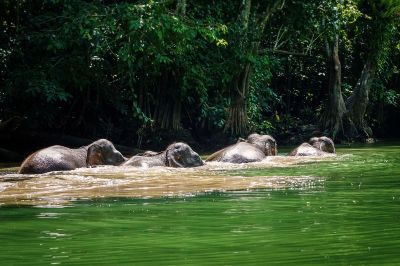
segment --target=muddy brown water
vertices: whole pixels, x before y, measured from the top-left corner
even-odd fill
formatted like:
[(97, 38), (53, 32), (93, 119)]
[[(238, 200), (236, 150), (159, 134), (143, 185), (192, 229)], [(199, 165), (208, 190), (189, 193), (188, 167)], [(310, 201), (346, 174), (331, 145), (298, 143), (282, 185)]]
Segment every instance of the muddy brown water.
[(139, 198), (176, 197), (189, 196), (207, 192), (218, 191), (252, 190), (256, 189), (294, 187), (305, 187), (323, 179), (323, 177), (313, 176), (299, 176), (275, 175), (249, 176), (248, 172), (252, 170), (294, 166), (319, 161), (338, 160), (338, 157), (318, 158), (311, 157), (305, 158), (297, 158), (280, 156), (266, 158), (263, 162), (243, 164), (218, 163), (212, 162), (200, 167), (183, 169), (164, 167), (144, 168), (130, 167), (104, 166), (92, 168), (82, 168), (71, 171), (62, 171), (36, 175), (0, 174), (0, 205), (53, 205), (64, 204), (79, 199), (85, 199), (119, 197)]

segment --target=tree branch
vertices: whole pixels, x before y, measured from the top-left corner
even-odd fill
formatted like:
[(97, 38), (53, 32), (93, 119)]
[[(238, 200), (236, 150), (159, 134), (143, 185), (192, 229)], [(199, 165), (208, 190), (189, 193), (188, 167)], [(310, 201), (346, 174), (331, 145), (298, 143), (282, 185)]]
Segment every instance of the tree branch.
[(263, 49), (265, 50), (261, 50), (257, 53), (261, 54), (272, 53), (277, 54), (290, 55), (294, 56), (311, 57), (315, 57), (308, 54), (298, 52), (288, 51), (276, 49)]

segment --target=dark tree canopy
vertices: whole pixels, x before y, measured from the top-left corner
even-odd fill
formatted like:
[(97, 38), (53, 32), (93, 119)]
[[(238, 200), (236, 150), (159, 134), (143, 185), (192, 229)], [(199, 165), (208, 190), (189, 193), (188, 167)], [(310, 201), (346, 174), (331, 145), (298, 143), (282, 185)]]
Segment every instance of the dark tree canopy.
[(4, 0), (0, 4), (0, 134), (8, 134), (16, 130), (48, 132), (90, 138), (105, 137), (130, 145), (162, 145), (168, 134), (200, 140), (231, 136), (243, 136), (253, 131), (275, 135), (279, 141), (304, 139), (313, 134), (326, 134), (340, 140), (362, 140), (374, 137), (399, 137), (399, 126), (394, 123), (399, 115), (400, 93), (399, 71), (400, 53), (399, 21), (400, 15), (400, 0), (356, 0), (292, 1), (285, 0), (197, 1), (182, 0), (146, 1), (23, 0), (19, 1)]

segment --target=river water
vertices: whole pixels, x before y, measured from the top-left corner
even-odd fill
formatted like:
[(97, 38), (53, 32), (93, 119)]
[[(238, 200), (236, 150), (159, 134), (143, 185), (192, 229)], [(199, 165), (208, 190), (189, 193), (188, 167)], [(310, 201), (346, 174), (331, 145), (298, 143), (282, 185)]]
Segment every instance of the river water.
[(158, 168), (145, 169), (109, 167), (102, 167), (32, 176), (12, 174), (0, 174), (0, 265), (101, 264), (112, 265), (261, 265), (272, 264), (319, 265), (323, 264), (366, 265), (400, 265), (400, 143), (387, 143), (366, 146), (337, 148), (338, 156), (325, 158), (291, 158), (280, 156), (268, 158), (265, 162), (242, 165), (213, 163), (197, 168), (186, 169)]

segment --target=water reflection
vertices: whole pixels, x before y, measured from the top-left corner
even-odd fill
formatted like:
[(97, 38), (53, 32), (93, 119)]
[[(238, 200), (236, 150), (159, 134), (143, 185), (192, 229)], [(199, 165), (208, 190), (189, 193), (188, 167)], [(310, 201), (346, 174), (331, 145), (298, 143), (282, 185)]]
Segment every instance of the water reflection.
[(50, 212), (43, 212), (36, 215), (36, 217), (40, 219), (57, 219), (61, 217), (61, 216), (65, 214), (66, 213)]
[(140, 198), (190, 196), (205, 192), (218, 191), (233, 191), (289, 187), (300, 188), (313, 186), (315, 182), (324, 179), (316, 176), (243, 176), (247, 170), (295, 166), (323, 160), (341, 160), (337, 157), (323, 158), (299, 158), (276, 156), (257, 163), (241, 164), (219, 163), (213, 162), (200, 167), (179, 169), (175, 168), (156, 167), (146, 169), (126, 166), (122, 167), (108, 166), (92, 168), (83, 168), (72, 171), (61, 171), (38, 175), (25, 175), (11, 174), (3, 176), (0, 183), (0, 204), (30, 204), (39, 206), (58, 205), (63, 205), (71, 201), (84, 198), (89, 199), (103, 197), (129, 197)]
[[(38, 238), (52, 238), (54, 239), (68, 236), (67, 234), (59, 232), (43, 231), (40, 233), (43, 235)], [(62, 229), (59, 230), (62, 231)], [(56, 248), (51, 248), (54, 249)]]

